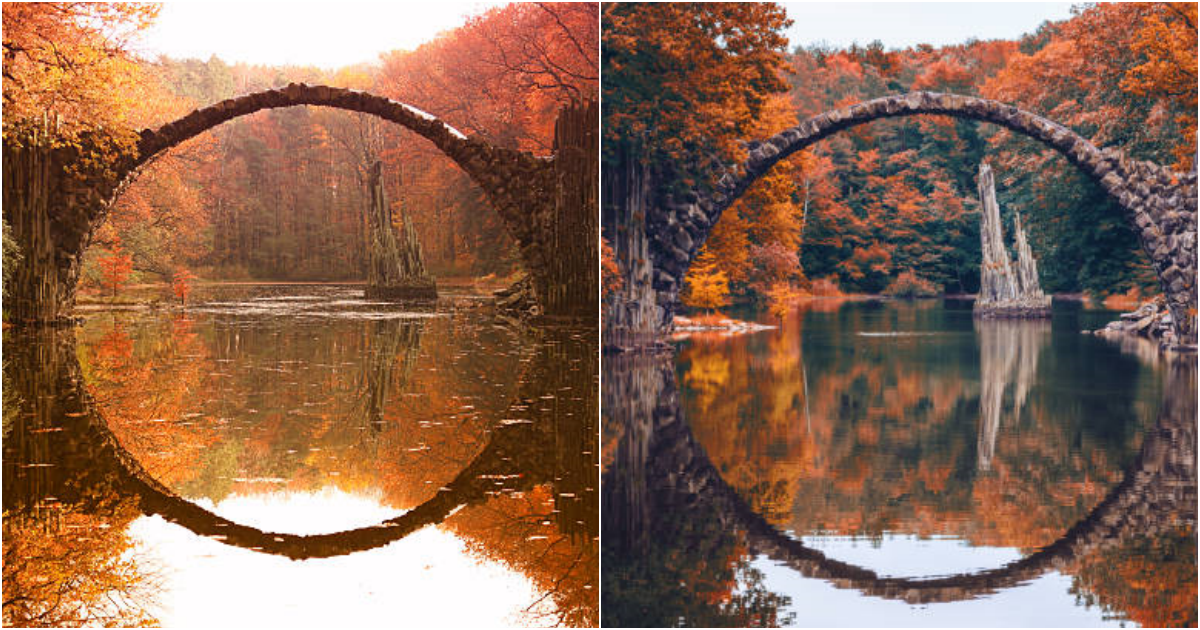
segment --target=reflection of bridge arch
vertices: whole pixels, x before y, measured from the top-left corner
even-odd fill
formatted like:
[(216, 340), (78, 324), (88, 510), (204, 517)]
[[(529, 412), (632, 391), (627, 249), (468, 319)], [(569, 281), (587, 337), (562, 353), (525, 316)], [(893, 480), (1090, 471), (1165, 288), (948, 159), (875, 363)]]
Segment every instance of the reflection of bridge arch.
[(1133, 161), (1113, 149), (1102, 150), (1069, 129), (1040, 116), (996, 101), (945, 93), (915, 92), (875, 99), (815, 116), (762, 142), (750, 143), (749, 157), (739, 165), (719, 165), (706, 176), (710, 188), (687, 191), (650, 210), (644, 222), (648, 229), (649, 252), (653, 265), (649, 278), (668, 317), (672, 312), (687, 269), (725, 209), (732, 205), (748, 188), (779, 161), (839, 131), (884, 118), (929, 114), (994, 123), (1036, 140), (1059, 153), (1098, 182), (1127, 212), (1127, 219), (1138, 236), (1166, 294), (1180, 341), (1195, 344), (1197, 187), (1195, 173), (1176, 173), (1151, 162)]
[[(563, 350), (562, 345), (578, 342), (587, 347), (588, 339), (564, 341), (548, 333), (538, 344), (538, 353), (529, 360), (516, 397), (495, 422), (488, 443), (456, 477), (425, 502), (397, 517), (369, 526), (331, 534), (303, 535), (267, 532), (231, 521), (184, 499), (153, 478), (108, 428), (86, 390), (72, 334), (50, 331), (29, 345), (43, 356), (6, 356), (6, 371), (32, 375), (39, 382), (27, 392), (23, 386), (17, 391), (39, 398), (37, 413), (53, 420), (56, 435), (70, 438), (58, 454), (67, 460), (55, 466), (69, 472), (68, 486), (52, 491), (62, 502), (88, 504), (95, 488), (113, 488), (120, 497), (131, 496), (146, 515), (156, 514), (195, 533), (231, 545), (295, 559), (332, 557), (375, 548), (398, 540), (426, 526), (438, 524), (463, 507), (484, 503), (497, 494), (527, 490), (538, 485), (553, 484), (560, 529), (565, 533), (595, 535), (594, 508), (588, 510), (588, 502), (594, 495), (594, 480), (587, 477), (589, 463), (578, 455), (582, 444), (563, 438), (579, 419), (560, 417), (559, 409), (545, 400), (562, 394), (559, 389), (574, 390), (584, 397), (588, 392), (578, 382), (592, 362), (575, 358), (576, 366), (564, 365), (577, 350)], [(5, 510), (21, 509), (10, 501), (31, 500), (5, 487)], [(17, 483), (17, 475), (5, 475), (6, 483)], [(586, 428), (578, 428), (578, 437), (588, 437)]]
[(605, 479), (605, 518), (623, 522), (618, 528), (644, 529), (651, 515), (649, 501), (664, 502), (666, 510), (699, 511), (716, 514), (724, 529), (745, 531), (750, 552), (764, 555), (808, 577), (826, 580), (839, 588), (854, 589), (868, 595), (914, 603), (947, 602), (969, 599), (1021, 584), (1081, 557), (1117, 543), (1130, 533), (1161, 531), (1173, 515), (1194, 526), (1196, 518), (1196, 372), (1191, 365), (1173, 365), (1157, 424), (1146, 434), (1138, 457), (1125, 472), (1125, 477), (1093, 510), (1056, 541), (1015, 562), (990, 570), (931, 579), (883, 577), (868, 569), (833, 559), (782, 533), (753, 510), (721, 476), (690, 431), (679, 407), (671, 365), (648, 367), (663, 387), (650, 408), (634, 414), (642, 420), (625, 427), (626, 436), (616, 454), (618, 460), (633, 459), (634, 479)]

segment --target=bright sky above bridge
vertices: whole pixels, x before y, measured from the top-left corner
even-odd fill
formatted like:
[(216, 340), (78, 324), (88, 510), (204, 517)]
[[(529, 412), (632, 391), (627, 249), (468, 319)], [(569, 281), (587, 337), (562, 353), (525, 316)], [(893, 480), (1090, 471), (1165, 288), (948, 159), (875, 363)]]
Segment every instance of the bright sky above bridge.
[(970, 39), (1014, 39), (1025, 33), (1032, 33), (1046, 20), (1062, 20), (1070, 17), (1071, 3), (991, 2), (862, 2), (816, 3), (794, 2), (785, 4), (789, 17), (795, 22), (787, 32), (791, 48), (824, 42), (838, 48), (847, 47), (853, 43), (865, 45), (877, 39), (890, 49), (912, 47), (922, 42), (937, 46), (964, 42)]
[(214, 54), (225, 61), (270, 65), (310, 65), (333, 69), (362, 62), (377, 61), (381, 53), (399, 49), (414, 49), (444, 31), (459, 27), (467, 18), (504, 2), (367, 2), (347, 0), (338, 2), (280, 1), (207, 2), (189, 1), (164, 3), (159, 18), (143, 39), (139, 51), (152, 58), (162, 54), (177, 58), (207, 59)]
[[(413, 49), (444, 31), (460, 26), (469, 17), (504, 2), (461, 1), (423, 2), (369, 2), (349, 0), (340, 2), (278, 1), (209, 2), (191, 1), (166, 2), (158, 20), (143, 39), (140, 51), (152, 57), (162, 53), (178, 58), (208, 58), (215, 54), (227, 62), (309, 65), (331, 68), (377, 60), (382, 52), (399, 49)], [(808, 46), (822, 41), (839, 48), (856, 42), (863, 46), (877, 39), (890, 48), (901, 48), (923, 43), (942, 45), (977, 39), (1013, 38), (1036, 30), (1043, 21), (1069, 18), (1071, 3), (979, 2), (861, 2), (815, 3), (784, 3), (795, 24), (787, 31), (792, 46)]]

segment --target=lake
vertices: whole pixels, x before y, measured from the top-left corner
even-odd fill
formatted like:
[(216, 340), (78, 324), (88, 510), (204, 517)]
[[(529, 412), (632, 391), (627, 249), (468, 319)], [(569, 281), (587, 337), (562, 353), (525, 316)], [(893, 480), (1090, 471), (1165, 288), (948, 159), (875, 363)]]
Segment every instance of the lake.
[(459, 290), (424, 308), (365, 301), (358, 286), (242, 286), (200, 288), (189, 308), (165, 310), (87, 310), (82, 324), (72, 329), (4, 335), (4, 572), (6, 621), (41, 625), (158, 623), (175, 626), (546, 625), (594, 625), (598, 618), (597, 330), (559, 326), (533, 328), (507, 323), (487, 312), (482, 296)]
[(1077, 626), (1196, 625), (1196, 376), (1193, 356), (1175, 364), (1161, 360), (1152, 346), (1104, 341), (1079, 331), (1098, 328), (1117, 315), (1057, 302), (1049, 321), (974, 321), (970, 302), (949, 300), (883, 301), (814, 300), (780, 319), (752, 311), (737, 314), (777, 328), (733, 337), (714, 333), (680, 336), (670, 357), (606, 356), (604, 365), (602, 514), (603, 624), (607, 626)]

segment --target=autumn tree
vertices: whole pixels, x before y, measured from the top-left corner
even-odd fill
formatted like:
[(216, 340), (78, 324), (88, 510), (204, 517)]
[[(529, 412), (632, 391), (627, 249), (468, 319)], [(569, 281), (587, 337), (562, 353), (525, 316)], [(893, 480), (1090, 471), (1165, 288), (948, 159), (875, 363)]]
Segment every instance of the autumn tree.
[(720, 270), (715, 255), (705, 248), (700, 253), (692, 264), (685, 286), (683, 301), (687, 305), (712, 311), (729, 304), (729, 281), (724, 271)]
[[(1098, 4), (1078, 9), (1072, 19), (1048, 26), (1023, 40), (1020, 48), (1003, 70), (982, 85), (983, 95), (1038, 112), (1079, 132), (1098, 146), (1115, 146), (1131, 157), (1186, 168), (1195, 152), (1196, 102), (1195, 55), (1195, 6), (1156, 3)], [(1029, 217), (1030, 238), (1035, 251), (1047, 252), (1040, 265), (1049, 291), (1086, 290), (1096, 293), (1122, 292), (1133, 286), (1154, 287), (1154, 277), (1122, 209), (1100, 187), (1052, 151), (1007, 131), (990, 138), (991, 150), (998, 154), (998, 169), (1010, 175), (1000, 202)]]
[(116, 243), (99, 262), (102, 275), (102, 285), (110, 290), (113, 297), (117, 295), (118, 288), (127, 281), (132, 271), (133, 265), (132, 256), (124, 252), (120, 243)]
[[(745, 139), (767, 104), (769, 95), (784, 91), (787, 85), (780, 74), (784, 64), (783, 51), (787, 41), (782, 32), (790, 23), (783, 8), (771, 3), (611, 3), (603, 6), (602, 46), (604, 150), (605, 165), (615, 165), (622, 155), (646, 162), (668, 179), (676, 177), (689, 184), (702, 184), (695, 178), (717, 159), (729, 161), (740, 155), (736, 142)], [(674, 166), (682, 172), (669, 172)]]
[(3, 78), (4, 126), (6, 138), (13, 123), (39, 119), (47, 112), (55, 112), (63, 118), (62, 134), (69, 136), (86, 129), (117, 130), (130, 127), (134, 111), (140, 104), (136, 98), (142, 78), (140, 69), (128, 50), (131, 38), (148, 26), (157, 15), (159, 7), (151, 4), (105, 3), (4, 3), (3, 8)]
[(194, 274), (185, 268), (180, 268), (173, 274), (171, 282), (172, 293), (180, 302), (180, 304), (186, 304), (187, 298), (192, 289), (192, 283), (195, 278)]

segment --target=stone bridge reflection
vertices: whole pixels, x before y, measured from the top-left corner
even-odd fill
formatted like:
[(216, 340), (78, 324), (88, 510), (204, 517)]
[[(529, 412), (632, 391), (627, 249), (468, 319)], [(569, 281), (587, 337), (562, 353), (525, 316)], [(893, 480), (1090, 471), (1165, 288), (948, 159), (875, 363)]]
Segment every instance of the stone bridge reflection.
[(482, 504), (498, 494), (521, 492), (543, 484), (552, 488), (558, 530), (591, 546), (597, 538), (595, 418), (597, 414), (596, 369), (597, 335), (594, 329), (544, 327), (537, 330), (536, 351), (507, 410), (494, 420), (489, 441), (475, 459), (428, 500), (398, 517), (370, 526), (331, 534), (303, 535), (269, 532), (230, 521), (182, 497), (152, 477), (112, 433), (87, 392), (72, 332), (52, 329), (5, 337), (5, 422), (3, 500), (5, 515), (33, 512), (48, 499), (86, 511), (102, 510), (100, 503), (114, 496), (132, 498), (145, 515), (158, 515), (201, 536), (210, 537), (230, 545), (295, 559), (332, 557), (380, 547), (427, 526), (438, 524), (463, 507)]
[[(682, 414), (672, 356), (623, 355), (606, 358), (603, 399), (606, 419), (619, 427), (621, 436), (603, 479), (604, 553), (637, 558), (670, 533), (660, 531), (688, 520), (742, 535), (750, 554), (763, 555), (807, 577), (825, 580), (839, 588), (858, 590), (867, 595), (915, 604), (966, 600), (1022, 584), (1048, 571), (1061, 570), (1074, 561), (1122, 543), (1132, 536), (1152, 536), (1180, 527), (1194, 528), (1196, 519), (1196, 367), (1186, 361), (1166, 366), (1167, 381), (1156, 424), (1146, 432), (1138, 456), (1124, 471), (1124, 477), (1099, 504), (1052, 543), (1019, 560), (994, 569), (931, 579), (884, 577), (868, 569), (831, 558), (780, 531), (752, 509), (741, 495), (726, 483), (692, 433)], [(1019, 359), (998, 357), (997, 377), (1005, 381)], [(1029, 334), (1029, 350), (1038, 345), (1038, 330)], [(687, 546), (690, 542), (677, 540), (669, 544)], [(987, 431), (986, 418), (980, 434)]]

